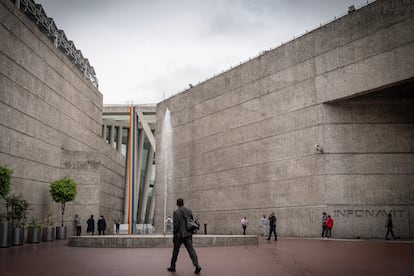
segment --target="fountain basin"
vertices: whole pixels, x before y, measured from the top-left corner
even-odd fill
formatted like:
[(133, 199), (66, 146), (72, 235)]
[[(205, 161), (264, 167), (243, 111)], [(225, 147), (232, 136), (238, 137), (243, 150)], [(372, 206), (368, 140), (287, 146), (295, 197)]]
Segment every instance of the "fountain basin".
[[(68, 237), (68, 246), (79, 247), (113, 248), (165, 248), (173, 246), (172, 235), (108, 235), (102, 236), (96, 235), (94, 236), (72, 236)], [(258, 245), (258, 236), (254, 235), (193, 235), (193, 243), (195, 247), (218, 247), (223, 246), (246, 245)]]

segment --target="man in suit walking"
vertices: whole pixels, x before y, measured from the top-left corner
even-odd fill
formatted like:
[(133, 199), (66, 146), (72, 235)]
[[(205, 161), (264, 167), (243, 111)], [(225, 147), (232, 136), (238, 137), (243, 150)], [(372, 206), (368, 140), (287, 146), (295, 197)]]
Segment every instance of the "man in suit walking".
[(180, 247), (183, 243), (186, 248), (195, 267), (195, 272), (193, 273), (199, 274), (202, 268), (199, 266), (198, 259), (196, 252), (192, 244), (192, 237), (193, 233), (187, 230), (186, 223), (186, 218), (190, 218), (193, 219), (192, 211), (184, 206), (184, 200), (181, 198), (177, 198), (177, 209), (173, 213), (173, 242), (174, 246), (171, 261), (171, 266), (166, 269), (171, 272), (176, 272), (175, 267)]

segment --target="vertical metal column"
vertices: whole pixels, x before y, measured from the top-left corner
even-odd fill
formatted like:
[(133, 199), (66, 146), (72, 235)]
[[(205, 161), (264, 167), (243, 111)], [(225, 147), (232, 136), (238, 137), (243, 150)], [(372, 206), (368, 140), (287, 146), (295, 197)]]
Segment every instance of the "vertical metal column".
[(118, 138), (117, 147), (116, 149), (120, 152), (122, 152), (122, 129), (123, 129), (121, 125), (118, 128)]
[(127, 137), (127, 141), (126, 160), (127, 158), (126, 167), (125, 188), (124, 207), (124, 214), (123, 223), (127, 223), (128, 221), (128, 212), (129, 204), (128, 200), (129, 196), (129, 187), (128, 178), (127, 176), (130, 169), (131, 164), (130, 163), (128, 160), (130, 159), (129, 143), (128, 143), (131, 132), (129, 128), (128, 127)]
[(148, 219), (148, 223), (151, 224), (155, 223), (154, 222), (155, 205), (155, 192), (153, 192), (153, 193), (150, 204), (151, 204), (150, 207)]
[(144, 140), (145, 136), (144, 131), (141, 130), (139, 133), (138, 145), (137, 156), (136, 176), (136, 186), (135, 199), (136, 199), (134, 208), (135, 208), (137, 214), (136, 218), (139, 219), (138, 208), (139, 192), (141, 184), (141, 178), (142, 160), (143, 148), (144, 144)]
[(114, 125), (111, 125), (110, 128), (110, 138), (109, 143), (111, 146), (112, 147), (113, 147), (114, 139), (114, 132), (115, 128)]
[(145, 175), (145, 180), (143, 186), (144, 184), (142, 203), (141, 205), (140, 220), (143, 224), (145, 220), (145, 216), (147, 208), (148, 197), (149, 189), (149, 185), (152, 173), (153, 166), (152, 162), (153, 162), (154, 151), (152, 147), (150, 147), (146, 170)]

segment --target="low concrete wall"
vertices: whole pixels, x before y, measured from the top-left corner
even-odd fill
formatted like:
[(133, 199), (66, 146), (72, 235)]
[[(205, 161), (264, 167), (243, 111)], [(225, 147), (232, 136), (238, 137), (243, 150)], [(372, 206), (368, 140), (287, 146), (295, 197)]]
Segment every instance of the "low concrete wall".
[[(79, 247), (88, 247), (111, 248), (157, 248), (172, 247), (173, 243), (172, 239), (172, 235), (124, 235), (126, 236), (118, 235), (107, 235), (105, 236), (72, 236), (68, 237), (68, 246)], [(214, 247), (239, 245), (258, 244), (258, 236), (252, 235), (193, 235), (193, 244), (197, 247), (205, 247), (212, 246)]]

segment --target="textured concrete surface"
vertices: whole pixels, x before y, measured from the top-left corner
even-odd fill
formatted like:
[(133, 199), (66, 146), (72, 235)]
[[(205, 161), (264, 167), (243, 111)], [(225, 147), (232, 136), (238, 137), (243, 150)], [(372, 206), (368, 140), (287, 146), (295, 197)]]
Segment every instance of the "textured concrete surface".
[[(224, 247), (196, 247), (199, 260), (202, 270), (200, 275), (253, 276), (251, 275), (271, 276), (277, 275), (296, 276), (301, 275), (352, 276), (359, 275), (363, 276), (372, 275), (380, 276), (413, 275), (414, 271), (412, 260), (414, 253), (414, 244), (402, 242), (370, 241), (350, 241), (307, 239), (294, 239), (282, 238), (275, 242), (267, 242), (261, 238), (258, 245), (251, 245)], [(194, 275), (194, 270), (185, 248), (181, 249), (178, 259), (176, 273), (171, 273), (166, 270), (171, 258), (172, 248), (82, 248), (66, 246), (64, 240), (45, 243), (24, 245), (0, 250), (0, 275), (81, 275), (112, 275), (135, 276), (176, 275), (185, 276)]]
[[(119, 248), (153, 248), (172, 247), (172, 235), (110, 235), (100, 236), (94, 235), (96, 236), (74, 236), (68, 237), (68, 245), (78, 247)], [(258, 243), (258, 237), (255, 235), (193, 235), (193, 244), (196, 246), (205, 246), (209, 247), (216, 246), (216, 247), (223, 246), (246, 245), (254, 245)]]
[[(250, 222), (248, 233), (257, 235), (260, 216), (274, 212), (278, 218), (278, 231), (285, 236), (319, 237), (321, 214), (324, 210), (335, 219), (335, 237), (383, 238), (386, 214), (391, 211), (394, 215), (394, 222), (401, 237), (414, 238), (413, 206), (414, 144), (414, 100), (412, 92), (414, 88), (414, 7), (409, 0), (379, 0), (360, 9), (202, 83), (159, 104), (157, 111), (157, 133), (158, 145), (163, 143), (162, 125), (167, 107), (171, 115), (172, 127), (171, 149), (157, 152), (157, 173), (155, 223), (156, 229), (162, 229), (164, 205), (164, 179), (168, 178), (167, 215), (173, 211), (176, 197), (183, 198), (202, 224), (207, 223), (212, 234), (237, 234), (241, 232), (240, 219), (246, 215)], [(172, 162), (165, 161), (165, 154), (173, 158)], [(323, 151), (316, 151), (317, 143)]]
[(73, 220), (74, 214), (78, 213), (82, 219), (82, 224), (86, 226), (86, 218), (93, 214), (97, 217), (103, 213), (109, 221), (122, 216), (125, 174), (125, 158), (102, 140), (102, 95), (60, 49), (55, 47), (52, 40), (45, 34), (21, 11), (15, 8), (13, 1), (0, 0), (0, 115), (0, 165), (10, 167), (14, 171), (10, 193), (20, 195), (29, 202), (31, 208), (27, 218), (35, 218), (44, 222), (50, 214), (57, 225), (60, 220), (60, 206), (52, 201), (48, 191), (49, 183), (65, 176), (71, 176), (78, 184), (77, 198), (72, 202), (67, 204), (64, 220), (69, 229), (69, 233), (74, 233)]

